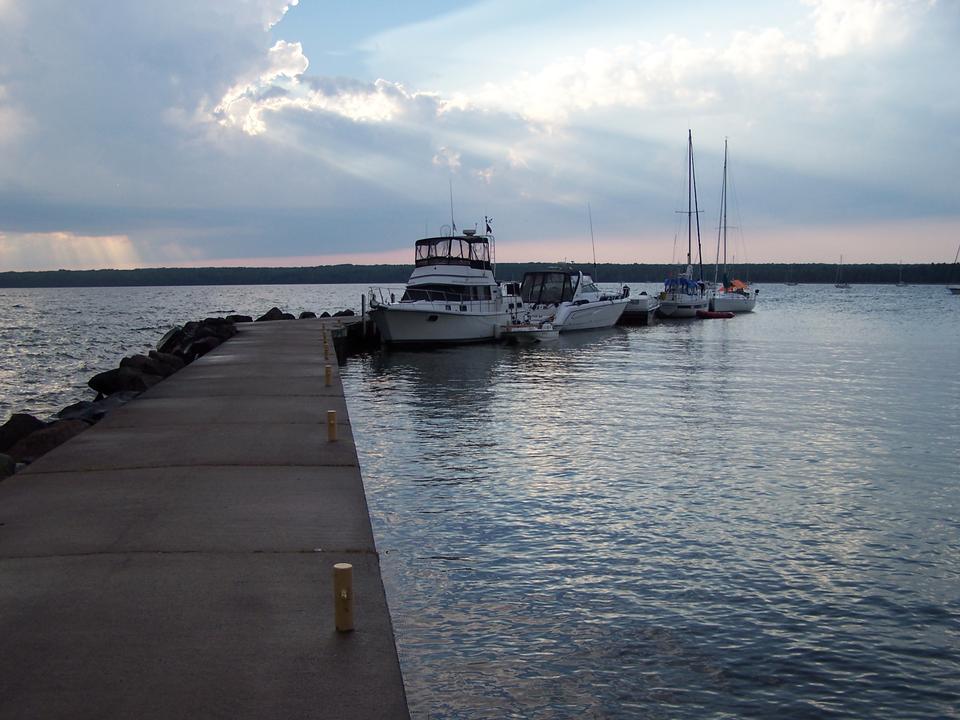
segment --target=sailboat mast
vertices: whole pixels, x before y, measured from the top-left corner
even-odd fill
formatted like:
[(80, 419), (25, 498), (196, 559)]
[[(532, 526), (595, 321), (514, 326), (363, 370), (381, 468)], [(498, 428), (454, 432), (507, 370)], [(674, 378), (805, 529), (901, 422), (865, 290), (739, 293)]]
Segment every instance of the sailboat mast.
[(690, 138), (690, 166), (692, 182), (693, 201), (694, 205), (693, 212), (696, 217), (696, 227), (698, 243), (699, 280), (703, 282), (703, 268), (702, 249), (699, 222), (699, 213), (696, 186), (695, 167), (693, 159), (692, 142), (692, 132)]
[(692, 170), (693, 166), (692, 147), (692, 131), (688, 128), (688, 209), (687, 213), (688, 217), (688, 243), (687, 264), (688, 268), (692, 262), (691, 256), (692, 234)]
[(723, 243), (723, 265), (724, 277), (726, 277), (727, 271), (727, 179), (727, 139), (725, 139), (722, 197), (722, 221)]
[(721, 195), (721, 210), (719, 219), (718, 230), (717, 253), (715, 263), (714, 285), (718, 284), (721, 240), (723, 245), (723, 264), (724, 272), (723, 277), (726, 278), (726, 241), (727, 219), (726, 205), (727, 185), (727, 141), (725, 138), (725, 144), (723, 174), (722, 190)]

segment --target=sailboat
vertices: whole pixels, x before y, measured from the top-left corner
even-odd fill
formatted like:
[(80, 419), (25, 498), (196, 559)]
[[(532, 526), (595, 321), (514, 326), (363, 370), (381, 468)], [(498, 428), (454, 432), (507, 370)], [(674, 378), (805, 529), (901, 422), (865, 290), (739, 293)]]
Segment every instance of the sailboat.
[[(958, 266), (958, 260), (960, 260), (960, 246), (958, 246), (957, 254), (955, 256), (953, 267), (953, 281), (956, 277), (956, 273)], [(955, 295), (960, 295), (960, 284), (956, 284), (955, 282), (947, 286), (947, 287), (950, 292)]]
[(898, 264), (898, 281), (896, 284), (897, 287), (906, 287), (909, 285), (903, 281), (902, 272), (902, 260)]
[(850, 285), (847, 283), (842, 281), (842, 267), (843, 257), (841, 254), (840, 259), (840, 263), (838, 264), (835, 285), (836, 288), (845, 289), (849, 289)]
[[(729, 280), (727, 274), (727, 177), (728, 155), (727, 142), (725, 138), (723, 176), (720, 219), (718, 227), (717, 256), (715, 267), (714, 283), (716, 290), (709, 302), (710, 310), (717, 312), (752, 312), (756, 304), (758, 291), (751, 292), (748, 284), (740, 280)], [(722, 283), (718, 283), (719, 263), (721, 240), (723, 251), (723, 268)]]
[[(702, 262), (702, 254), (700, 242), (699, 213), (697, 203), (692, 141), (692, 131), (688, 130), (688, 150), (687, 157), (688, 179), (688, 206), (687, 215), (688, 237), (688, 247), (686, 269), (679, 276), (665, 279), (664, 290), (659, 294), (660, 305), (658, 312), (661, 316), (671, 318), (689, 318), (696, 317), (698, 311), (707, 310), (709, 302), (703, 281)], [(700, 281), (693, 281), (692, 250), (692, 239), (694, 219), (696, 217), (696, 229), (700, 259)]]

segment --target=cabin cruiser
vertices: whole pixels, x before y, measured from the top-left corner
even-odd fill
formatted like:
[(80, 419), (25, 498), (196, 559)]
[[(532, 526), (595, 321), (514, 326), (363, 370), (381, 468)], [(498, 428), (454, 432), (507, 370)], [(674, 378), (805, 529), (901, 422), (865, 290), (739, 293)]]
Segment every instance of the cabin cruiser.
[(516, 317), (520, 301), (516, 294), (517, 284), (500, 286), (494, 278), (490, 250), (491, 235), (479, 235), (469, 229), (458, 235), (420, 239), (415, 242), (415, 267), (402, 294), (383, 288), (370, 288), (370, 317), (376, 324), (383, 342), (390, 344), (434, 344), (491, 341), (499, 338), (502, 329)]
[(520, 292), (524, 310), (529, 316), (530, 321), (536, 324), (549, 323), (561, 332), (611, 327), (617, 323), (628, 302), (628, 298), (622, 293), (608, 293), (596, 286), (590, 276), (579, 271), (559, 269), (524, 273)]

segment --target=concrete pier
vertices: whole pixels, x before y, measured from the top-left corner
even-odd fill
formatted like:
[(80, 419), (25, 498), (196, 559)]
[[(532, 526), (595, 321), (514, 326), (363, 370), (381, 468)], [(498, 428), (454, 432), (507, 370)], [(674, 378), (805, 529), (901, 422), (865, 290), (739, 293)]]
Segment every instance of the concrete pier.
[[(321, 331), (335, 320), (295, 320), (239, 325), (239, 334), (0, 485), (0, 718), (408, 718), (400, 671), (349, 420), (335, 360), (324, 361)], [(334, 627), (333, 564), (352, 563), (355, 631), (339, 634)], [(338, 441), (327, 442), (326, 420), (328, 409), (337, 410)], [(333, 364), (332, 384), (325, 386), (325, 364)]]

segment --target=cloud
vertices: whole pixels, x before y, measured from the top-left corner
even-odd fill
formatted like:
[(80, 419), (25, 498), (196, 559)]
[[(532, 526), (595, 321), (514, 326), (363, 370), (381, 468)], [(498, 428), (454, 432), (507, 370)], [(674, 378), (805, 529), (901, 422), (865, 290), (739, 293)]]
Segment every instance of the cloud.
[(434, 165), (449, 168), (451, 172), (457, 171), (461, 166), (461, 153), (446, 147), (441, 147), (434, 156), (432, 160)]
[[(716, 183), (723, 135), (729, 134), (743, 164), (752, 218), (792, 223), (806, 213), (830, 220), (856, 215), (885, 219), (920, 212), (948, 214), (956, 205), (952, 187), (956, 96), (941, 68), (955, 66), (957, 26), (945, 4), (852, 0), (849, 6), (822, 0), (804, 5), (774, 4), (718, 25), (712, 17), (692, 26), (671, 9), (656, 13), (630, 6), (626, 22), (607, 1), (600, 11), (561, 4), (550, 18), (506, 0), (470, 4), (491, 14), (488, 22), (428, 27), (411, 37), (405, 25), (393, 30), (393, 55), (378, 54), (371, 39), (345, 77), (326, 74), (330, 57), (292, 2), (273, 0), (60, 3), (0, 1), (0, 217), (8, 238), (40, 238), (31, 247), (49, 249), (49, 264), (79, 262), (66, 249), (114, 247), (116, 252), (89, 251), (104, 263), (213, 262), (217, 259), (330, 257), (348, 247), (374, 253), (396, 247), (398, 234), (420, 234), (426, 222), (447, 217), (448, 176), (454, 171), (459, 225), (492, 212), (503, 234), (549, 242), (571, 225), (585, 228), (583, 207), (591, 200), (595, 218), (610, 225), (606, 236), (626, 239), (641, 225), (670, 246), (674, 179), (679, 184), (685, 128), (692, 124), (705, 189)], [(469, 38), (437, 63), (435, 36)], [(128, 238), (131, 255), (107, 241), (54, 240), (59, 232), (66, 238)], [(382, 29), (411, 16), (403, 4), (395, 4)], [(316, 0), (311, 22), (340, 16)], [(19, 257), (24, 263), (32, 243), (17, 241)], [(347, 19), (365, 29), (361, 11)], [(551, 30), (532, 37), (543, 21)]]
[(913, 0), (900, 1), (892, 0), (807, 0), (811, 6), (815, 28), (814, 44), (820, 57), (835, 57), (875, 46), (891, 46), (903, 42), (910, 32), (910, 19), (915, 13), (924, 11), (924, 4)]
[(291, 7), (295, 7), (299, 4), (299, 0), (259, 0), (262, 4), (262, 16), (265, 29), (270, 29), (279, 23), (287, 13)]
[(0, 83), (0, 146), (11, 143), (20, 138), (24, 132), (27, 125), (26, 119), (22, 111), (15, 107), (8, 99), (9, 95), (5, 86)]

